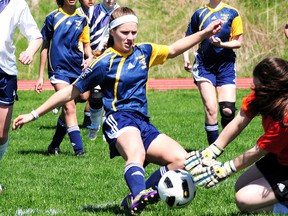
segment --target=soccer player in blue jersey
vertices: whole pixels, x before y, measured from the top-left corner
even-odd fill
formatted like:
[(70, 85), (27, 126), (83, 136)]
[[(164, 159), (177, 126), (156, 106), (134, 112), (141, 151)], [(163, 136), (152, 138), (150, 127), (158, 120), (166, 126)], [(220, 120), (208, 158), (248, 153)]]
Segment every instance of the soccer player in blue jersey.
[(223, 20), (223, 26), (221, 32), (210, 38), (203, 40), (195, 54), (195, 60), (193, 66), (190, 63), (188, 52), (187, 50), (184, 54), (184, 68), (188, 71), (193, 73), (194, 80), (198, 87), (204, 105), (205, 115), (205, 130), (207, 134), (208, 143), (211, 144), (216, 140), (219, 134), (218, 123), (218, 105), (221, 116), (221, 124), (223, 129), (234, 117), (236, 109), (235, 103), (236, 101), (236, 71), (235, 66), (236, 56), (233, 50), (241, 47), (243, 38), (243, 30), (241, 17), (236, 9), (224, 3), (220, 0), (210, 0), (208, 4), (196, 11), (192, 16), (185, 35), (188, 36), (202, 30), (214, 20), (219, 19)]
[[(149, 120), (147, 98), (147, 85), (149, 68), (156, 65), (163, 64), (168, 58), (174, 58), (195, 45), (204, 39), (220, 31), (222, 22), (218, 20), (210, 24), (203, 30), (188, 37), (182, 38), (169, 46), (165, 45), (159, 45), (152, 43), (135, 43), (138, 31), (138, 19), (133, 10), (126, 7), (120, 7), (112, 13), (109, 26), (110, 30), (110, 34), (107, 45), (108, 49), (91, 64), (73, 84), (57, 92), (41, 106), (29, 114), (18, 116), (13, 123), (13, 129), (16, 129), (46, 113), (56, 107), (75, 98), (82, 92), (84, 92), (99, 84), (103, 92), (103, 100), (106, 117), (102, 129), (110, 148), (110, 158), (121, 155), (126, 162), (124, 172), (124, 176), (131, 193), (123, 200), (122, 205), (126, 209), (133, 215), (141, 212), (148, 204), (152, 204), (158, 201), (158, 194), (156, 188), (162, 175), (169, 170), (180, 169), (184, 169), (185, 157), (187, 153), (181, 145), (165, 134), (158, 131)], [(146, 182), (144, 164), (153, 163), (163, 166), (151, 175)]]
[[(18, 72), (16, 63), (15, 48), (14, 41), (13, 43), (16, 28), (19, 28), (20, 32), (26, 37), (29, 42), (27, 49), (21, 53), (18, 60), (25, 65), (29, 65), (32, 61), (34, 55), (40, 47), (42, 42), (42, 36), (25, 0), (2, 0), (0, 3), (0, 26), (1, 30), (0, 37), (0, 109), (0, 160), (1, 160), (7, 148), (9, 140), (9, 132), (11, 121), (14, 103), (17, 96), (17, 76)], [(0, 192), (3, 190), (0, 184)]]
[[(113, 11), (119, 7), (116, 0), (103, 0), (101, 3), (94, 5), (95, 0), (80, 0), (81, 7), (78, 9), (84, 14), (86, 14), (89, 19), (90, 33), (90, 42), (93, 53), (96, 57), (102, 54), (103, 50), (107, 43), (109, 35), (109, 30), (108, 26), (111, 15)], [(98, 85), (91, 90), (89, 99), (85, 107), (84, 114), (84, 120), (82, 126), (89, 128), (88, 139), (95, 140), (100, 129), (100, 124), (103, 111), (102, 92), (100, 86)], [(103, 116), (103, 120), (106, 118)]]
[[(92, 51), (90, 45), (90, 40), (88, 20), (86, 16), (80, 13), (76, 9), (77, 0), (72, 1), (68, 0), (56, 0), (59, 8), (47, 15), (41, 31), (44, 41), (42, 46), (41, 53), (39, 77), (35, 89), (37, 93), (41, 93), (43, 84), (45, 67), (48, 61), (48, 74), (51, 82), (56, 92), (63, 88), (74, 82), (77, 78), (93, 59)], [(75, 99), (64, 104), (62, 108), (62, 112), (58, 119), (56, 130), (51, 143), (48, 147), (48, 153), (57, 155), (61, 152), (59, 147), (67, 131), (73, 148), (73, 149), (76, 156), (80, 156), (85, 155), (81, 136), (76, 114), (76, 106)], [(90, 94), (84, 93), (77, 101), (83, 99), (85, 102)]]

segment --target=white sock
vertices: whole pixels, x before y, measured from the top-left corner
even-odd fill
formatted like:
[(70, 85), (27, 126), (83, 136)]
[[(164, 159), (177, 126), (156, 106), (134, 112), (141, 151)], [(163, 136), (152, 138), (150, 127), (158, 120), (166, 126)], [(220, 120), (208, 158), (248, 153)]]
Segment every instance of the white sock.
[(8, 139), (5, 144), (1, 145), (0, 146), (0, 161), (4, 155), (4, 154), (6, 151), (8, 144)]
[(100, 124), (103, 110), (102, 108), (98, 109), (94, 109), (90, 108), (90, 113), (91, 125), (91, 129), (98, 129), (100, 128)]
[(288, 207), (280, 203), (276, 203), (273, 207), (273, 213), (278, 214), (287, 214), (288, 212)]

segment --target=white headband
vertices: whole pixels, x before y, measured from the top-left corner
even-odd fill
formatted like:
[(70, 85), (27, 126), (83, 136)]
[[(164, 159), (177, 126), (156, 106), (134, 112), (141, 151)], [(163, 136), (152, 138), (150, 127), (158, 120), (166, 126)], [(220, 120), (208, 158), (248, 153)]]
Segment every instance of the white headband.
[(122, 16), (113, 20), (114, 21), (111, 21), (110, 25), (110, 29), (113, 29), (118, 26), (125, 23), (130, 22), (134, 22), (138, 24), (138, 18), (134, 15), (124, 15), (126, 16)]

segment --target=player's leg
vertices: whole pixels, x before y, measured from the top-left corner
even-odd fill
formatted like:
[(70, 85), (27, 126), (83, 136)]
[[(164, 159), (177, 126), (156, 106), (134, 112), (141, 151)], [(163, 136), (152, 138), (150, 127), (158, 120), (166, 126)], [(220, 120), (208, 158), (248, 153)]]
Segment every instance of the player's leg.
[(132, 215), (140, 213), (148, 204), (152, 204), (158, 200), (154, 198), (157, 194), (157, 191), (150, 188), (146, 190), (145, 177), (145, 170), (143, 165), (145, 158), (145, 151), (141, 137), (140, 131), (136, 128), (131, 127), (117, 138), (116, 147), (121, 156), (126, 160), (126, 164), (124, 172), (124, 176), (127, 184), (131, 192), (128, 196), (124, 198), (121, 205), (132, 213)]
[(90, 114), (90, 107), (89, 100), (87, 100), (84, 108), (84, 114), (82, 126), (84, 128), (89, 128), (87, 127), (91, 125)]
[(85, 103), (84, 112), (84, 114), (82, 126), (83, 128), (87, 128), (91, 124), (90, 117), (90, 105), (89, 103), (90, 91), (87, 91), (83, 93), (78, 96), (75, 100), (76, 103)]
[(207, 81), (199, 81), (197, 84), (198, 88), (200, 92), (202, 101), (204, 106), (205, 118), (205, 129), (207, 136), (208, 143), (211, 144), (217, 139), (219, 134), (218, 119), (217, 120), (218, 114), (218, 105), (216, 92), (215, 88), (213, 84)]
[(76, 105), (74, 100), (73, 100), (64, 104), (62, 108), (62, 111), (65, 117), (66, 126), (67, 128), (67, 132), (69, 136), (70, 140), (71, 143), (76, 156), (82, 156), (84, 155), (84, 151), (82, 139), (80, 132), (80, 129), (78, 125), (76, 109)]
[(221, 116), (221, 123), (223, 129), (230, 121), (232, 121), (235, 116), (236, 106), (235, 107), (236, 97), (236, 77), (235, 62), (234, 60), (228, 61), (225, 60), (224, 62), (220, 63), (219, 64), (218, 72), (217, 77), (217, 92), (219, 105), (219, 109)]
[(8, 145), (8, 135), (11, 121), (13, 109), (13, 105), (8, 106), (4, 106), (0, 104), (0, 114), (1, 112), (0, 119), (0, 160), (1, 160), (5, 153)]
[(236, 108), (236, 86), (234, 85), (225, 85), (217, 87), (218, 97), (219, 105), (219, 109), (221, 116), (221, 123), (223, 129), (230, 121), (232, 121), (235, 116)]
[(1, 87), (0, 92), (0, 160), (1, 160), (5, 153), (8, 145), (9, 139), (9, 132), (11, 121), (13, 109), (13, 105), (17, 97), (17, 77), (0, 72), (1, 74), (0, 83)]
[[(81, 134), (80, 133), (80, 127), (79, 129), (76, 113), (76, 105), (74, 100), (73, 100), (69, 102), (68, 102), (62, 106), (62, 111), (58, 119), (57, 124), (56, 130), (53, 137), (52, 141), (48, 147), (48, 153), (52, 154), (56, 154), (55, 155), (60, 153), (60, 149), (59, 147), (66, 133), (68, 133), (70, 140), (76, 156), (80, 155), (84, 155), (84, 151)], [(58, 79), (52, 79), (52, 83), (56, 92), (63, 88), (70, 84), (69, 83), (65, 81), (64, 77), (64, 82), (61, 77)]]
[(130, 190), (131, 194), (124, 198), (121, 204), (124, 208), (126, 210), (133, 214), (137, 214), (141, 212), (147, 205), (155, 202), (154, 198), (158, 191), (151, 189), (146, 190), (145, 179), (145, 171), (143, 165), (145, 160), (146, 152), (141, 135), (142, 125), (145, 129), (147, 122), (143, 118), (138, 115), (134, 113), (126, 112), (117, 112), (108, 116), (106, 120), (103, 124), (103, 131), (110, 146), (110, 157), (113, 157), (117, 155), (121, 155), (126, 162), (124, 172), (124, 177), (128, 186)]
[(92, 140), (95, 140), (97, 136), (101, 126), (100, 126), (102, 114), (103, 114), (103, 104), (102, 99), (103, 97), (102, 92), (100, 86), (96, 86), (91, 92), (89, 100), (90, 106), (90, 118), (91, 124), (89, 127), (88, 138)]
[(279, 164), (278, 160), (276, 155), (268, 154), (262, 158), (258, 161), (240, 176), (236, 183), (235, 187), (236, 191), (236, 203), (238, 207), (242, 212), (249, 213), (271, 212), (276, 213), (288, 213), (288, 209), (287, 205), (288, 201), (288, 168), (285, 166)]
[(236, 184), (237, 190), (235, 197), (236, 204), (240, 211), (244, 213), (270, 212), (272, 212), (274, 204), (278, 202), (272, 189), (270, 185), (260, 172), (255, 165), (251, 167), (239, 177)]
[(152, 141), (148, 148), (147, 153), (146, 159), (147, 161), (155, 164), (162, 165), (162, 166), (151, 175), (146, 182), (146, 188), (150, 188), (151, 187), (155, 189), (156, 189), (157, 186), (160, 179), (168, 170), (183, 169), (184, 169), (185, 159), (185, 157), (187, 153), (183, 147), (177, 142), (168, 136), (164, 134), (160, 134)]

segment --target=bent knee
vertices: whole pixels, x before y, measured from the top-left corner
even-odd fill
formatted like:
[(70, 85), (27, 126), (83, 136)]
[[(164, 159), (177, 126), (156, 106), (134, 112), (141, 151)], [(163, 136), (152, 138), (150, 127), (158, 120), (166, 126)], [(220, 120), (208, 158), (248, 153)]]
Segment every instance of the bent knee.
[(186, 161), (185, 157), (187, 153), (183, 152), (184, 153), (175, 154), (175, 155), (172, 162), (169, 164), (168, 165), (168, 169), (171, 170), (180, 169), (184, 169), (185, 167), (185, 159)]
[(244, 213), (248, 213), (253, 211), (255, 207), (256, 206), (252, 205), (249, 193), (245, 193), (241, 190), (237, 192), (235, 196), (235, 201), (236, 205), (241, 212)]

